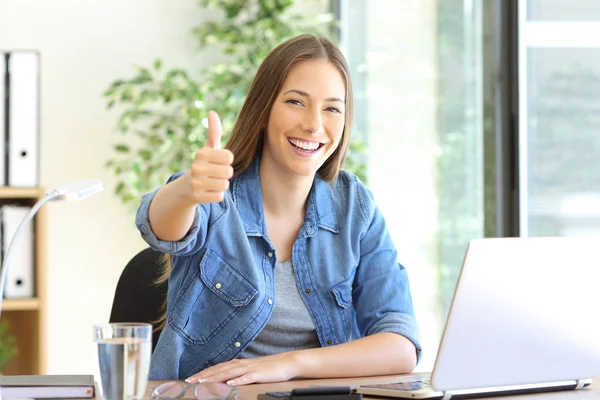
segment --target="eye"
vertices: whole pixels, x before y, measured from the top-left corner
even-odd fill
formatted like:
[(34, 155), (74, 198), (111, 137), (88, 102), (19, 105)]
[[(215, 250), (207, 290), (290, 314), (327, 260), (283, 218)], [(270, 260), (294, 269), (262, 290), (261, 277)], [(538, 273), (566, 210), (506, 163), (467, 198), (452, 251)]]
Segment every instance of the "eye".
[(286, 103), (292, 104), (295, 105), (303, 106), (302, 102), (301, 102), (298, 100), (294, 99), (291, 99), (286, 101)]
[(342, 114), (342, 112), (339, 108), (335, 107), (329, 107), (325, 110), (330, 111), (336, 113)]

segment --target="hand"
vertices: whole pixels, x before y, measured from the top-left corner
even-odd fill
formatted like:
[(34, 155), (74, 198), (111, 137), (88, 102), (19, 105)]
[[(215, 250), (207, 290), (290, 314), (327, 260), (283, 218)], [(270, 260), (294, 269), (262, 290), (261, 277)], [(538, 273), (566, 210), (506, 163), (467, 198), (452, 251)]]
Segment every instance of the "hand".
[(191, 198), (193, 202), (198, 204), (218, 202), (223, 200), (225, 191), (229, 188), (229, 180), (233, 174), (232, 161), (233, 163), (233, 155), (230, 150), (221, 149), (222, 126), (218, 114), (211, 110), (208, 115), (208, 137), (205, 146), (197, 152), (191, 168), (187, 175), (191, 184)]
[(242, 359), (238, 359), (216, 365), (208, 368), (186, 379), (187, 383), (225, 382), (232, 386), (242, 385), (256, 383), (279, 382), (286, 381), (297, 376), (299, 372), (299, 364), (293, 352), (288, 352), (260, 358)]

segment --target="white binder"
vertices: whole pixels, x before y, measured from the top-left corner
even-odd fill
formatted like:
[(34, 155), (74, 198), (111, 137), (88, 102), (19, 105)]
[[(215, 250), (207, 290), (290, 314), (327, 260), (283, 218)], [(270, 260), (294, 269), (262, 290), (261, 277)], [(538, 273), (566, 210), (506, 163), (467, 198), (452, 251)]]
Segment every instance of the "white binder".
[(5, 87), (6, 83), (6, 54), (0, 49), (0, 186), (6, 186), (6, 170), (5, 165), (7, 161), (7, 157), (5, 145), (6, 138), (5, 133), (5, 129), (8, 122), (5, 110), (7, 106), (7, 99), (8, 93)]
[(39, 54), (35, 51), (10, 51), (8, 59), (8, 86), (9, 90), (8, 103), (8, 115), (9, 121), (7, 134), (8, 138), (8, 185), (15, 187), (37, 187), (39, 182), (39, 106), (40, 102), (39, 95)]
[[(34, 241), (33, 224), (29, 223), (25, 227), (23, 232), (14, 245), (12, 257), (7, 273), (4, 298), (30, 298), (34, 297)], [(25, 217), (31, 208), (26, 206), (10, 205), (6, 205), (1, 207), (2, 237), (2, 253), (4, 258), (11, 241), (18, 227)]]

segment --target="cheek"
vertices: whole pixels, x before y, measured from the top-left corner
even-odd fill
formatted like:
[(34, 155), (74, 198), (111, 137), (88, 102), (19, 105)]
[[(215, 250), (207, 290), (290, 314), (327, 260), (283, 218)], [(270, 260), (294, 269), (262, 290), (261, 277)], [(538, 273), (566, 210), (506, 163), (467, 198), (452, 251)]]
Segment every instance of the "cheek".
[(300, 123), (300, 118), (299, 120), (298, 114), (286, 107), (282, 107), (274, 106), (271, 113), (268, 125), (269, 135), (275, 135), (286, 132), (292, 129)]
[(340, 140), (343, 133), (345, 122), (343, 118), (335, 118), (328, 121), (327, 131), (329, 132), (331, 139), (337, 143)]

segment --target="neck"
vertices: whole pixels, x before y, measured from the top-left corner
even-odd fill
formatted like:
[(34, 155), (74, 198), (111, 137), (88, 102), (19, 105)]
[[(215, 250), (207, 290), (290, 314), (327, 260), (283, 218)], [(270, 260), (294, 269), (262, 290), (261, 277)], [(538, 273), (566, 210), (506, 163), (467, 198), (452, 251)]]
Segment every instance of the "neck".
[(314, 177), (307, 177), (294, 175), (282, 172), (282, 169), (277, 167), (270, 158), (264, 156), (261, 160), (259, 173), (261, 182), (262, 196), (263, 205), (265, 212), (275, 216), (286, 216), (304, 214), (307, 199), (313, 183)]

